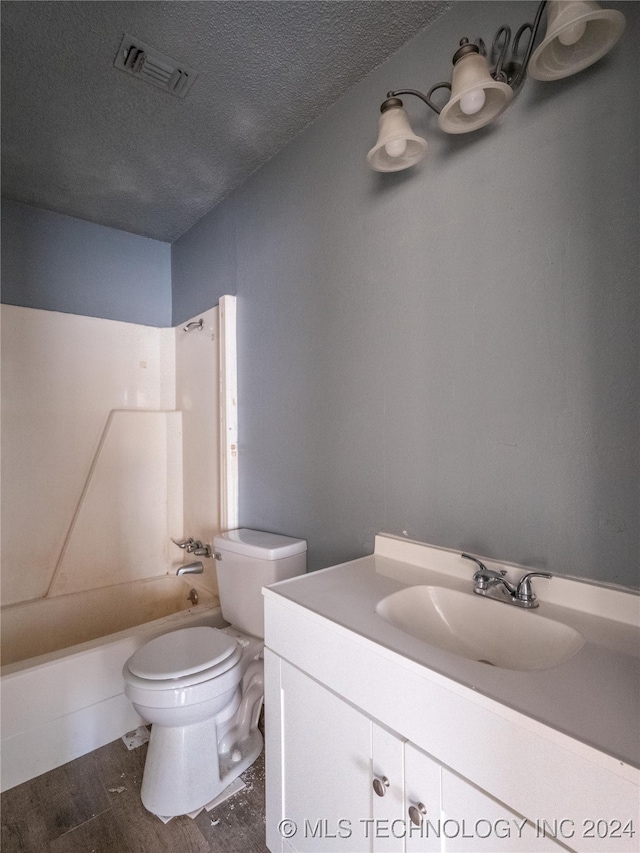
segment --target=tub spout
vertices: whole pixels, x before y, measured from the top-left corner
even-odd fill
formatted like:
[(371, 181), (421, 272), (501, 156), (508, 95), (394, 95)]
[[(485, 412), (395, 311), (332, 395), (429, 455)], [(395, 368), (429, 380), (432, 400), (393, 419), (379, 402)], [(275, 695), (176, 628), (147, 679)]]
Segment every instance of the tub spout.
[(180, 576), (186, 574), (198, 574), (203, 573), (204, 568), (202, 561), (198, 561), (182, 566), (177, 569), (177, 575)]

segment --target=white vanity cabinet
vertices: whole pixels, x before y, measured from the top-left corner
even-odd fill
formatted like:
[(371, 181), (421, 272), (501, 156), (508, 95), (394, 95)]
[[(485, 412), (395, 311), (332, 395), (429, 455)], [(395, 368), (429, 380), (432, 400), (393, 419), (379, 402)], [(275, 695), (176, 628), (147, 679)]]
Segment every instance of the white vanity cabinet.
[(268, 765), (267, 836), (269, 850), (324, 853), (435, 853), (442, 850), (457, 853), (537, 852), (561, 849), (550, 838), (537, 838), (534, 826), (440, 764), (435, 759), (373, 719), (267, 649), (265, 656), (267, 719), (267, 761)]
[[(532, 853), (565, 849), (586, 853), (638, 853), (640, 838), (640, 774), (638, 770), (638, 629), (633, 626), (638, 599), (564, 584), (572, 601), (581, 595), (587, 608), (602, 595), (604, 614), (578, 615), (575, 623), (588, 639), (583, 650), (564, 666), (532, 673), (495, 668), (464, 659), (408, 637), (376, 616), (376, 603), (402, 586), (423, 582), (463, 586), (468, 567), (453, 553), (378, 536), (374, 555), (275, 585), (265, 591), (265, 665), (267, 844), (272, 853), (419, 853)], [(606, 621), (622, 611), (627, 622)]]

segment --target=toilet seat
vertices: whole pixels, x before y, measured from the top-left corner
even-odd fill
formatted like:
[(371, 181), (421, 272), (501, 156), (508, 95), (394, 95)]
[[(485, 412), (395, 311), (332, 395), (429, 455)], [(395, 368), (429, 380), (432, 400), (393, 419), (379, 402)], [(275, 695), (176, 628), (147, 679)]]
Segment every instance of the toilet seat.
[(238, 663), (242, 655), (242, 647), (235, 639), (212, 627), (201, 626), (182, 629), (160, 636), (148, 642), (134, 653), (125, 665), (129, 683), (143, 685), (149, 689), (162, 689), (188, 686), (213, 679), (226, 672)]

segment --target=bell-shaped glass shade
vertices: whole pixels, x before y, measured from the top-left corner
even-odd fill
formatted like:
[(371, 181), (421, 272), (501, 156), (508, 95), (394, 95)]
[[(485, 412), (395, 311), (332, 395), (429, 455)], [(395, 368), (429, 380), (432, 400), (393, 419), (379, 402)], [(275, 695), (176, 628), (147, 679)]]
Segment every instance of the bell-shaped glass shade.
[(420, 161), (424, 156), (428, 147), (426, 140), (415, 135), (411, 128), (406, 111), (401, 107), (391, 107), (383, 112), (379, 120), (379, 133), (377, 142), (367, 155), (367, 162), (372, 169), (382, 172), (389, 172), (403, 170)]
[(486, 59), (478, 53), (469, 53), (460, 58), (454, 66), (452, 78), (451, 96), (448, 102), (442, 109), (438, 121), (440, 129), (448, 133), (459, 134), (474, 131), (488, 124), (500, 115), (510, 103), (513, 97), (513, 90), (505, 83), (498, 82), (491, 77)]
[(575, 74), (594, 63), (608, 52), (620, 38), (625, 26), (625, 16), (619, 11), (601, 8), (598, 3), (591, 0), (550, 0), (547, 9), (547, 32), (545, 38), (532, 54), (527, 70), (534, 78), (545, 81), (560, 79)]

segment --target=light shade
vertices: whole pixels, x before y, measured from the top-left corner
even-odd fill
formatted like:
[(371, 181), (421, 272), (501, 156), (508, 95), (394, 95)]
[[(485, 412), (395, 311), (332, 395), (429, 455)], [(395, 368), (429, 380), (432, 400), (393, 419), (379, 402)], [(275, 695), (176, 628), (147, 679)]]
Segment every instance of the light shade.
[(382, 172), (391, 172), (405, 169), (420, 161), (425, 155), (428, 146), (426, 140), (415, 135), (411, 128), (406, 111), (402, 107), (402, 102), (398, 99), (390, 99), (396, 102), (393, 106), (383, 106), (384, 110), (379, 120), (379, 133), (377, 142), (367, 155), (368, 164), (372, 169)]
[(464, 53), (455, 62), (452, 77), (451, 96), (448, 102), (441, 110), (438, 122), (440, 129), (450, 134), (459, 134), (474, 131), (488, 124), (501, 114), (510, 103), (513, 97), (513, 91), (509, 85), (495, 80), (491, 77), (486, 59), (480, 55), (476, 46), (467, 44), (457, 53)]
[(619, 11), (601, 8), (598, 3), (591, 0), (550, 0), (547, 9), (547, 33), (544, 39), (532, 54), (528, 69), (532, 77), (545, 81), (560, 79), (575, 74), (594, 63), (608, 52), (620, 38), (625, 25), (625, 18)]

